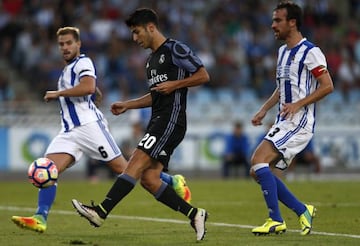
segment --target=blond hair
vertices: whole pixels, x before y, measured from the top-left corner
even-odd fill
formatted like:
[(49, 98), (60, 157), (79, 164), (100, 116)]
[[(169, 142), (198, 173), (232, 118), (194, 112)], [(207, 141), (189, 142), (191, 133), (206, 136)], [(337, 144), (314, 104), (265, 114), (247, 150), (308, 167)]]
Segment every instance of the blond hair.
[(65, 27), (59, 28), (56, 34), (57, 36), (70, 34), (74, 37), (76, 41), (79, 41), (80, 39), (80, 32), (79, 28), (67, 26), (68, 27)]

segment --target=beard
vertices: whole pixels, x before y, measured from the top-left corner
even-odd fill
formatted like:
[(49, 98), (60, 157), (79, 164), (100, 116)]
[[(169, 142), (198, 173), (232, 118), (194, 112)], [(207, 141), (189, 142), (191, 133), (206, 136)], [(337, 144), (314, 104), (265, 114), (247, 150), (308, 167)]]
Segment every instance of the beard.
[(66, 53), (67, 54), (63, 54), (63, 59), (66, 60), (64, 61), (68, 63), (72, 61), (76, 56), (76, 54)]
[(290, 31), (289, 30), (281, 32), (282, 31), (276, 30), (275, 31), (275, 36), (277, 40), (282, 40), (282, 41), (286, 40), (289, 36), (290, 35)]

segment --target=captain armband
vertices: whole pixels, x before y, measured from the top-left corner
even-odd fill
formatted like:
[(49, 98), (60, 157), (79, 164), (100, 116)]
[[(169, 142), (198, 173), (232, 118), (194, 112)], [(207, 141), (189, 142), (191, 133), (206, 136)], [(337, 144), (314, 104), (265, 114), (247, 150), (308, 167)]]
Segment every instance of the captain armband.
[(328, 73), (328, 71), (326, 67), (322, 65), (319, 66), (311, 70), (311, 72), (315, 78), (316, 78), (323, 74)]

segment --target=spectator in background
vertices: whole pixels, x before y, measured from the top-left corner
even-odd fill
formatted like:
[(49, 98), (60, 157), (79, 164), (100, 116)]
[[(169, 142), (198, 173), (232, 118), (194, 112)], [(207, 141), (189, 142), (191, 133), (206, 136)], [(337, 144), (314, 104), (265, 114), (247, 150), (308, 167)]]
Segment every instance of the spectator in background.
[(345, 100), (349, 100), (349, 96), (350, 92), (356, 90), (360, 88), (360, 66), (355, 60), (354, 56), (349, 53), (350, 52), (343, 51), (343, 57), (342, 62), (339, 68), (338, 74), (339, 88), (341, 90), (343, 97)]
[(0, 73), (0, 102), (8, 101), (13, 98), (14, 94), (13, 90), (10, 85), (9, 80), (6, 74), (7, 73)]
[(233, 130), (231, 134), (227, 136), (226, 141), (225, 151), (223, 157), (223, 163), (222, 174), (224, 178), (228, 178), (230, 175), (230, 171), (231, 167), (240, 168), (238, 167), (243, 166), (244, 170), (244, 177), (248, 178), (250, 174), (249, 173), (250, 166), (249, 161), (249, 157), (250, 145), (248, 136), (244, 133), (243, 128), (243, 123), (237, 120), (233, 125)]
[[(124, 16), (140, 5), (145, 5), (158, 8), (164, 32), (192, 44), (195, 52), (202, 58), (201, 53), (209, 53), (203, 63), (209, 62), (213, 66), (207, 66), (213, 82), (206, 86), (215, 91), (225, 87), (237, 90), (249, 89), (258, 92), (258, 87), (267, 80), (266, 74), (256, 77), (258, 84), (249, 82), (254, 78), (250, 74), (264, 71), (263, 54), (277, 46), (268, 27), (271, 19), (263, 13), (270, 11), (271, 5), (277, 1), (269, 0), (264, 4), (258, 4), (262, 1), (225, 1), (215, 0), (211, 1), (199, 0), (194, 5), (191, 0), (179, 1), (153, 0), (143, 1), (135, 0), (123, 5), (123, 1), (40, 1), (4, 0), (0, 9), (0, 50), (3, 59), (7, 59), (11, 64), (25, 79), (24, 88), (37, 88), (31, 91), (41, 97), (53, 74), (48, 72), (49, 67), (35, 62), (37, 57), (47, 57), (49, 50), (40, 48), (48, 42), (53, 43), (55, 37), (51, 34), (60, 27), (72, 25), (80, 27), (84, 35), (82, 48), (93, 60), (98, 69), (97, 76), (105, 83), (101, 88), (106, 96), (105, 102), (113, 102), (113, 97), (130, 98), (144, 93), (143, 80), (139, 75), (130, 77), (129, 74), (140, 74), (136, 71), (142, 71), (143, 54), (133, 53), (127, 35), (127, 29), (123, 21)], [(304, 32), (309, 39), (319, 42), (319, 46), (324, 46), (324, 53), (328, 54), (328, 50), (335, 54), (328, 55), (329, 69), (332, 73), (335, 81), (339, 59), (340, 50), (334, 43), (346, 43), (351, 53), (359, 54), (359, 44), (360, 36), (356, 25), (359, 20), (356, 9), (359, 4), (353, 4), (357, 1), (336, 1), (325, 0), (323, 1), (300, 1), (305, 9)], [(113, 56), (108, 56), (109, 46), (117, 42), (125, 44), (125, 49)], [(119, 74), (118, 66), (101, 68), (101, 64), (122, 64), (121, 77), (117, 76), (119, 83), (114, 82), (114, 74)], [(133, 63), (128, 57), (132, 55), (142, 61)], [(256, 42), (254, 51), (249, 52)], [(33, 76), (27, 76), (30, 70)], [(40, 46), (32, 44), (32, 40)], [(333, 55), (336, 61), (331, 61)], [(259, 93), (259, 98), (264, 95)], [(329, 37), (326, 41), (323, 37)], [(355, 61), (359, 64), (359, 59)]]

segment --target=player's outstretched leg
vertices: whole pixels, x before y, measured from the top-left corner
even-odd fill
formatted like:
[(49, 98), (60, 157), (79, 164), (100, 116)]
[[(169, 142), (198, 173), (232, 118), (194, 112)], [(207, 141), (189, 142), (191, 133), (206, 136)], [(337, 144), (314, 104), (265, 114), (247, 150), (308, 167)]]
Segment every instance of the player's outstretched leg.
[(46, 230), (47, 226), (46, 220), (45, 219), (42, 215), (38, 214), (37, 214), (30, 217), (14, 216), (12, 216), (11, 220), (18, 226), (21, 228), (27, 229), (41, 233), (42, 233)]
[(310, 234), (312, 227), (313, 218), (315, 217), (316, 209), (313, 205), (306, 205), (305, 203), (306, 208), (305, 212), (299, 216), (299, 221), (301, 228), (301, 235), (306, 235)]
[(190, 203), (191, 201), (191, 192), (187, 184), (183, 175), (178, 174), (173, 176), (172, 177), (172, 186), (176, 193), (187, 202)]
[(105, 219), (105, 216), (101, 217), (100, 212), (101, 211), (97, 211), (97, 207), (92, 203), (92, 205), (85, 205), (75, 199), (72, 199), (72, 204), (73, 206), (81, 216), (87, 219), (90, 223), (92, 225), (95, 227), (100, 227), (103, 223)]
[(21, 228), (27, 229), (38, 232), (42, 233), (46, 231), (47, 227), (47, 217), (49, 213), (51, 207), (55, 199), (57, 187), (57, 183), (47, 188), (41, 188), (38, 194), (38, 206), (37, 210), (33, 216), (29, 217), (16, 216), (12, 216), (11, 220), (18, 226)]
[[(97, 211), (98, 206), (93, 205), (95, 204), (89, 205), (85, 205), (75, 199), (72, 199), (72, 203), (74, 207), (81, 216), (87, 219), (90, 223), (92, 225), (95, 227), (100, 227), (103, 223), (105, 219), (106, 218), (101, 216), (101, 211)], [(206, 232), (206, 230), (205, 223), (208, 217), (208, 214), (206, 210), (201, 208), (197, 208), (197, 211), (195, 216), (191, 221), (190, 223), (193, 229), (194, 229), (196, 233), (196, 237), (197, 241), (200, 241), (204, 239)]]
[(155, 199), (164, 204), (175, 211), (181, 213), (190, 219), (190, 223), (192, 227), (196, 233), (196, 241), (200, 241), (204, 239), (206, 232), (205, 222), (206, 222), (208, 215), (207, 211), (205, 209), (199, 208), (194, 207), (179, 196), (172, 187), (171, 187), (166, 183), (164, 181), (158, 190), (154, 195)]
[(261, 235), (276, 234), (280, 234), (286, 232), (287, 226), (286, 228), (286, 224), (284, 221), (282, 222), (275, 221), (270, 218), (268, 218), (265, 223), (261, 226), (252, 229), (252, 233), (255, 235)]

